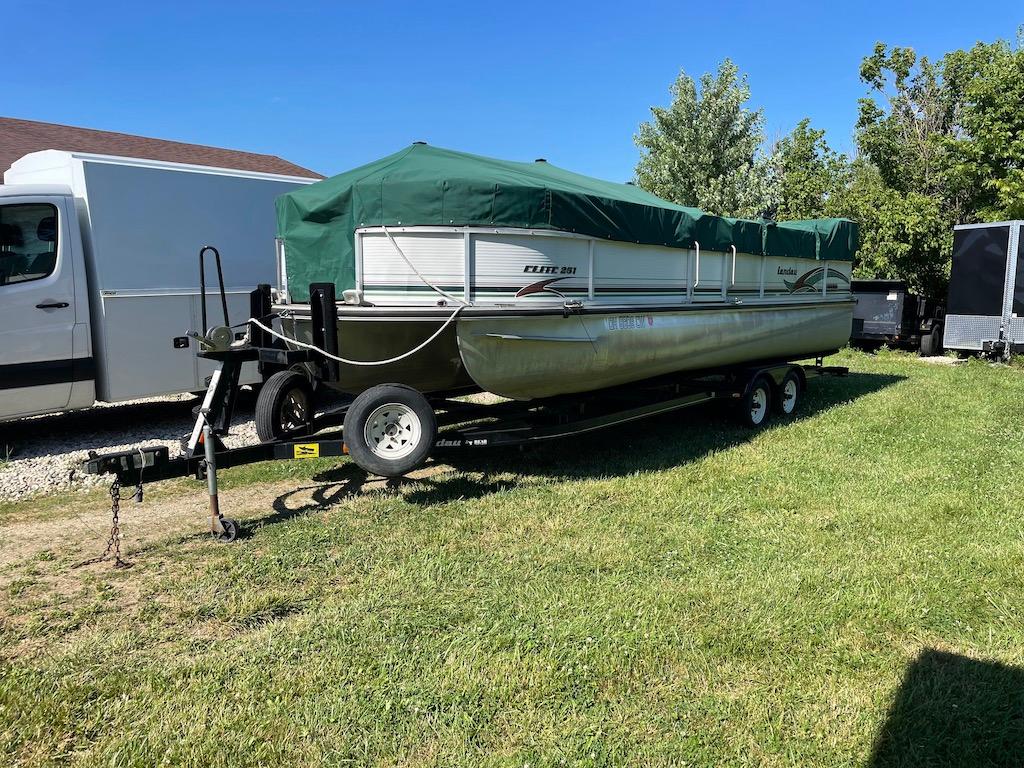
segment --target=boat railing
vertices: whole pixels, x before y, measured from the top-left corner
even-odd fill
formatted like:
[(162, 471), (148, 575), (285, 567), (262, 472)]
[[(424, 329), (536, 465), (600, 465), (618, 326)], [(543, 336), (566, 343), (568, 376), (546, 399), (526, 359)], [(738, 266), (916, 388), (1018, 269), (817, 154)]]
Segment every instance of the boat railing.
[[(363, 236), (380, 234), (389, 240), (392, 247), (409, 269), (415, 270), (395, 242), (395, 236), (411, 231), (431, 235), (442, 233), (452, 235), (462, 241), (462, 271), (458, 276), (451, 272), (444, 290), (456, 292), (461, 298), (447, 297), (454, 302), (489, 303), (487, 298), (476, 299), (473, 282), (477, 273), (477, 245), (480, 235), (517, 236), (528, 234), (540, 241), (551, 238), (587, 241), (574, 267), (561, 266), (562, 274), (569, 268), (579, 280), (575, 289), (587, 302), (604, 302), (602, 278), (597, 274), (603, 241), (581, 233), (541, 230), (519, 230), (514, 228), (397, 226), (360, 228), (355, 239), (355, 263), (356, 283), (362, 289), (364, 248)], [(777, 286), (770, 269), (769, 255), (741, 252), (733, 242), (723, 250), (715, 248), (711, 254), (704, 253), (700, 242), (693, 241), (691, 247), (683, 249), (674, 271), (681, 268), (683, 285), (679, 285), (676, 301), (686, 304), (701, 304), (709, 302), (738, 303), (748, 298), (755, 301), (788, 294), (782, 285)], [(805, 298), (834, 295), (836, 289), (829, 287), (829, 261), (821, 261), (800, 278)], [(418, 305), (424, 301), (409, 297), (397, 302), (401, 305)], [(285, 284), (282, 252), (279, 256), (279, 283)], [(558, 293), (553, 287), (544, 289), (554, 303)], [(548, 272), (537, 270), (540, 275), (555, 275), (554, 267)], [(533, 304), (542, 298), (538, 295), (530, 300)], [(538, 250), (543, 254), (546, 249), (539, 245)], [(429, 301), (434, 304), (435, 298), (432, 294)], [(786, 274), (798, 274), (787, 270)]]

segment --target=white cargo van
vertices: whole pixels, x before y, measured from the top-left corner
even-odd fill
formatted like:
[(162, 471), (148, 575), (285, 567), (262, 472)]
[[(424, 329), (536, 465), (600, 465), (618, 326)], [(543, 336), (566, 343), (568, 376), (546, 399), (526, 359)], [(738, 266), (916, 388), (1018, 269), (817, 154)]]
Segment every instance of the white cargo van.
[[(247, 320), (249, 292), (259, 283), (275, 283), (274, 198), (314, 179), (62, 151), (48, 150), (27, 155), (14, 163), (0, 186), (0, 420), (166, 394), (203, 390), (214, 365), (195, 356), (195, 343), (184, 338), (189, 331), (202, 332), (197, 253), (204, 244), (214, 245), (221, 253), (231, 323)], [(207, 311), (211, 320), (222, 323), (221, 301), (215, 289), (209, 292)], [(254, 366), (243, 373), (243, 380), (253, 384), (259, 378)], [(211, 261), (209, 285), (217, 285)]]

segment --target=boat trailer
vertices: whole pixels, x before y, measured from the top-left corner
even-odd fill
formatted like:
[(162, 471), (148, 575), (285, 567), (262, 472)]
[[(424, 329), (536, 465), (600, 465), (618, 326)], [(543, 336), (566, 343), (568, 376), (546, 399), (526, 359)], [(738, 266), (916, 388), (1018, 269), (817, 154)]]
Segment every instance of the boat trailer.
[[(716, 400), (734, 401), (740, 421), (752, 429), (765, 425), (771, 412), (792, 416), (808, 380), (821, 375), (846, 375), (846, 367), (825, 366), (820, 356), (812, 366), (775, 360), (689, 375), (666, 376), (610, 389), (524, 402), (473, 403), (455, 396), (428, 397), (402, 385), (383, 385), (367, 391), (384, 390), (383, 401), (402, 400), (414, 412), (422, 400), (417, 422), (426, 421), (421, 456), (402, 454), (401, 420), (375, 416), (390, 406), (373, 401), (363, 411), (377, 404), (377, 409), (359, 419), (368, 437), (378, 423), (386, 424), (385, 431), (375, 436), (379, 446), (397, 446), (395, 462), (375, 461), (362, 440), (363, 454), (355, 453), (356, 438), (346, 443), (344, 425), (353, 417), (363, 395), (315, 416), (310, 379), (329, 382), (339, 380), (337, 313), (334, 285), (323, 283), (310, 285), (313, 344), (298, 349), (266, 331), (264, 324), (272, 317), (270, 285), (262, 285), (250, 295), (250, 320), (245, 334), (235, 335), (223, 303), (225, 325), (211, 328), (204, 337), (193, 335), (201, 347), (198, 356), (218, 363), (181, 456), (173, 459), (166, 445), (112, 453), (91, 453), (81, 468), (87, 474), (115, 476), (111, 494), (116, 510), (121, 487), (136, 486), (135, 500), (141, 501), (143, 483), (191, 476), (208, 484), (211, 534), (223, 541), (234, 541), (240, 529), (235, 521), (224, 516), (219, 505), (217, 474), (220, 469), (270, 460), (303, 460), (350, 455), (366, 472), (392, 477), (403, 475), (431, 455), (470, 450), (527, 445), (582, 434)], [(256, 403), (257, 428), (263, 442), (231, 450), (220, 439), (227, 434), (237, 399), (241, 366), (255, 361), (266, 379)], [(116, 515), (111, 540), (118, 535)]]

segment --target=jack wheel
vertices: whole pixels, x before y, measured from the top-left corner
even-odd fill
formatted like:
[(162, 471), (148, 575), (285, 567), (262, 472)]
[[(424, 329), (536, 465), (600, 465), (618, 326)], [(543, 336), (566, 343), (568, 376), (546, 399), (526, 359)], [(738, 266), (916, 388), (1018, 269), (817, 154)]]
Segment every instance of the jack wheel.
[(255, 423), (257, 434), (260, 440), (265, 442), (308, 433), (312, 424), (314, 412), (314, 396), (312, 388), (306, 376), (296, 371), (281, 371), (270, 376), (261, 389), (257, 398), (255, 413)]
[(355, 398), (346, 413), (343, 434), (348, 452), (359, 467), (370, 473), (387, 477), (399, 477), (419, 467), (426, 461), (435, 442), (437, 429), (435, 414), (429, 403), (421, 393), (407, 386), (396, 384), (384, 384), (367, 389)]
[(793, 416), (799, 405), (803, 387), (800, 375), (795, 370), (791, 370), (786, 373), (781, 383), (775, 391), (773, 398), (773, 410), (778, 414), (785, 417)]
[(737, 415), (741, 424), (751, 429), (757, 429), (763, 426), (769, 419), (772, 400), (772, 386), (767, 377), (759, 374), (750, 384), (740, 401)]
[(220, 523), (224, 530), (222, 533), (215, 533), (214, 536), (219, 542), (228, 543), (235, 541), (239, 532), (239, 524), (234, 520), (230, 518), (221, 518)]

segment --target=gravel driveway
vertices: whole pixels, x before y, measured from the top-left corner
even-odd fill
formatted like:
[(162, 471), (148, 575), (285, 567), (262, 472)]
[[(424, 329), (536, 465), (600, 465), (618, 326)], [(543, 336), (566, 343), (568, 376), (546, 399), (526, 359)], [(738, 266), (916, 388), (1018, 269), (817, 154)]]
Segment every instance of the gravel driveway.
[[(179, 440), (193, 427), (192, 409), (201, 401), (195, 396), (183, 395), (174, 397), (111, 405), (103, 405), (86, 410), (49, 415), (0, 424), (0, 500), (15, 500), (38, 493), (109, 484), (109, 477), (85, 476), (77, 469), (91, 449), (101, 453), (125, 450), (140, 446), (168, 445), (172, 457), (180, 452)], [(229, 436), (224, 440), (229, 448), (258, 442), (253, 421), (254, 394), (243, 389), (240, 395)]]

